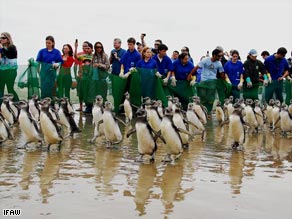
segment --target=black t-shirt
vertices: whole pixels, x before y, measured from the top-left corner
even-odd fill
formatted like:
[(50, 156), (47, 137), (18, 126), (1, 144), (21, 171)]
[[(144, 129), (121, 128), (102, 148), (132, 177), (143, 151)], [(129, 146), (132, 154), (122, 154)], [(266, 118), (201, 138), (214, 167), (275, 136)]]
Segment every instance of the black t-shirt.
[(17, 58), (17, 50), (15, 46), (13, 45), (11, 46), (10, 46), (7, 48), (2, 48), (1, 55), (3, 57), (7, 57), (9, 59), (13, 59)]

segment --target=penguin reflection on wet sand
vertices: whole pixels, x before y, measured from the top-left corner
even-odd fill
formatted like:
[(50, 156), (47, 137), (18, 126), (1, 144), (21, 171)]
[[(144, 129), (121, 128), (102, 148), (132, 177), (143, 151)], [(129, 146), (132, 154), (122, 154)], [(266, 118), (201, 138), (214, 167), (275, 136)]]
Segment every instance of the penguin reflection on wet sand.
[(147, 120), (146, 110), (142, 108), (136, 112), (137, 120), (135, 126), (136, 127), (132, 129), (127, 133), (127, 137), (128, 137), (135, 132), (137, 132), (138, 150), (140, 157), (135, 161), (140, 162), (144, 161), (143, 160), (144, 155), (149, 155), (150, 157), (150, 161), (154, 161), (155, 157), (155, 153), (157, 149), (156, 139), (161, 136), (157, 136), (160, 135), (152, 129)]
[(10, 128), (1, 112), (0, 113), (0, 145), (4, 142), (9, 139), (12, 140), (13, 140), (13, 137), (14, 139), (12, 132), (11, 134)]
[(41, 128), (44, 138), (45, 142), (49, 145), (48, 146), (47, 150), (49, 151), (52, 144), (58, 144), (58, 149), (60, 150), (63, 138), (61, 135), (60, 130), (57, 124), (56, 120), (54, 120), (50, 112), (49, 113), (49, 108), (50, 106), (48, 101), (47, 100), (43, 100), (40, 104), (41, 104), (40, 123)]
[(43, 144), (42, 143), (42, 139), (38, 125), (34, 118), (32, 116), (29, 109), (29, 105), (27, 101), (23, 100), (22, 100), (18, 102), (18, 105), (20, 108), (21, 109), (19, 117), (19, 125), (21, 132), (21, 138), (20, 142), (23, 142), (17, 147), (20, 148), (24, 148), (28, 145), (27, 144), (35, 142)]

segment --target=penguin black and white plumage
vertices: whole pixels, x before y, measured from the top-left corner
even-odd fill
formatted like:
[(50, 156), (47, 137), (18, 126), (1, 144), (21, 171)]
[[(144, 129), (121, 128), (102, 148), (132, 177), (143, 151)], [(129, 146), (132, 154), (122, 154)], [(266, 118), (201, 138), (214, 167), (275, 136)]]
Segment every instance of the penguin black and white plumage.
[(229, 131), (228, 136), (233, 140), (232, 147), (234, 149), (236, 149), (243, 145), (245, 141), (245, 129), (244, 127), (245, 123), (243, 119), (242, 112), (242, 108), (236, 108), (230, 116), (229, 119)]
[(280, 114), (280, 126), (281, 130), (285, 136), (287, 133), (288, 132), (292, 132), (292, 116), (289, 112), (288, 110), (288, 106), (286, 104), (282, 104)]
[(164, 114), (164, 109), (163, 108), (162, 101), (160, 100), (158, 100), (156, 101), (158, 106), (157, 105), (157, 110), (160, 117), (163, 118)]
[[(176, 109), (174, 113), (172, 118), (174, 125), (178, 128), (185, 130), (187, 130), (186, 123), (187, 122), (183, 117), (181, 111), (181, 105), (180, 103), (176, 103)], [(179, 133), (182, 143), (184, 148), (188, 148), (189, 140), (189, 135), (184, 133)]]
[(68, 134), (69, 132), (72, 137), (74, 133), (80, 133), (81, 131), (77, 125), (73, 117), (74, 113), (75, 112), (71, 112), (70, 114), (68, 107), (69, 104), (65, 98), (61, 98), (59, 101), (60, 105), (58, 112), (59, 119), (60, 119), (59, 121), (62, 125), (68, 129)]
[(256, 118), (257, 122), (257, 126), (258, 130), (263, 130), (264, 122), (264, 115), (260, 106), (260, 102), (259, 100), (255, 100), (254, 102), (255, 108), (254, 106), (254, 111)]
[(10, 106), (9, 98), (6, 96), (4, 96), (3, 99), (3, 101), (1, 105), (1, 112), (3, 116), (10, 126), (11, 125), (12, 125), (17, 122), (17, 116), (14, 111), (14, 110), (11, 109), (11, 104)]
[(291, 98), (290, 105), (288, 107), (288, 111), (291, 116), (292, 114), (292, 100)]
[(216, 117), (219, 124), (220, 125), (222, 125), (225, 120), (225, 116), (224, 111), (221, 105), (220, 101), (218, 101), (216, 105), (215, 111), (216, 113)]
[(258, 124), (253, 107), (252, 108), (253, 100), (249, 99), (246, 100), (245, 115), (245, 122), (247, 122), (249, 124), (252, 131), (252, 133), (253, 133), (257, 132), (258, 126)]
[(189, 128), (189, 130), (191, 134), (194, 134), (198, 131), (203, 134), (202, 135), (201, 137), (204, 142), (205, 136), (205, 128), (202, 122), (199, 118), (195, 111), (194, 110), (194, 103), (190, 103), (189, 102), (188, 107), (186, 114), (187, 121), (190, 123)]
[(152, 101), (150, 105), (151, 106), (146, 106), (147, 108), (146, 113), (147, 111), (147, 119), (149, 124), (154, 131), (158, 132), (160, 130), (160, 126), (162, 121), (162, 119), (159, 114), (158, 111), (158, 105), (156, 101)]
[(176, 104), (180, 103), (179, 98), (177, 97), (173, 97), (172, 100), (172, 110), (174, 113), (177, 108), (177, 105)]
[(102, 116), (104, 111), (103, 104), (103, 98), (101, 95), (97, 95), (95, 101), (95, 103), (92, 110), (93, 121), (94, 129), (94, 134), (93, 138), (89, 140), (90, 143), (94, 143), (97, 137), (104, 135), (103, 124), (99, 124), (100, 121), (102, 121)]
[(104, 112), (102, 116), (102, 121), (98, 122), (101, 123), (103, 123), (103, 126), (104, 134), (106, 138), (108, 145), (109, 146), (120, 143), (122, 140), (122, 135), (119, 127), (117, 118), (115, 118), (112, 112), (113, 106), (111, 102), (110, 101), (106, 101), (105, 104)]
[(278, 100), (276, 100), (272, 111), (273, 127), (273, 131), (274, 131), (278, 128), (280, 128), (280, 123), (281, 125), (280, 121), (281, 117), (280, 119), (281, 102)]
[[(169, 162), (174, 160), (180, 157), (183, 151), (183, 143), (179, 133), (180, 132), (188, 134), (190, 133), (186, 131), (176, 127), (173, 122), (173, 113), (172, 108), (167, 107), (165, 110), (165, 114), (162, 120), (161, 125), (161, 135), (165, 141), (165, 150), (167, 155), (165, 156), (164, 160), (165, 162)], [(172, 156), (173, 157), (175, 158), (173, 160)]]
[(172, 108), (173, 103), (173, 99), (172, 96), (169, 95), (167, 96), (166, 97), (168, 101), (168, 105), (167, 106), (168, 108)]
[(34, 95), (30, 98), (32, 99), (29, 99), (28, 103), (29, 107), (29, 111), (34, 119), (37, 121), (39, 121), (40, 112), (39, 99), (37, 95)]
[(60, 151), (60, 147), (63, 140), (63, 137), (61, 136), (60, 129), (57, 124), (56, 120), (54, 120), (54, 119), (49, 111), (50, 105), (48, 101), (46, 100), (44, 100), (40, 102), (41, 106), (40, 121), (40, 125), (43, 135), (45, 141), (48, 145), (48, 150), (50, 150), (50, 146), (53, 144), (58, 144), (58, 147)]
[(203, 125), (206, 125), (207, 123), (207, 110), (205, 106), (201, 105), (200, 100), (200, 98), (196, 96), (194, 97), (193, 98), (193, 109), (197, 115), (198, 117), (201, 121)]
[(234, 110), (233, 103), (233, 96), (230, 96), (228, 99), (228, 103), (226, 107), (227, 108), (228, 116), (228, 118), (230, 114), (231, 115)]
[(128, 123), (132, 121), (133, 115), (133, 111), (132, 106), (130, 100), (130, 96), (129, 92), (127, 92), (123, 95), (125, 95), (125, 99), (123, 104), (125, 115), (125, 122)]
[(275, 102), (274, 99), (270, 99), (268, 105), (266, 107), (265, 114), (267, 119), (267, 123), (269, 126), (269, 128), (272, 128), (273, 126), (273, 113), (272, 113)]
[(143, 160), (144, 155), (149, 155), (150, 157), (150, 161), (154, 161), (155, 157), (155, 153), (157, 149), (157, 145), (156, 143), (157, 137), (152, 137), (157, 135), (157, 132), (154, 131), (149, 124), (147, 120), (146, 110), (142, 108), (137, 110), (136, 114), (137, 118), (135, 126), (135, 128), (130, 130), (127, 134), (127, 138), (128, 137), (135, 132), (137, 133), (138, 149), (140, 156), (137, 160), (137, 161), (142, 162)]
[(67, 106), (68, 112), (72, 115), (74, 115), (75, 114), (74, 109), (71, 102), (70, 103), (70, 99), (67, 97), (63, 97), (63, 99), (67, 102)]
[(42, 143), (42, 139), (38, 125), (34, 118), (32, 116), (29, 110), (29, 105), (27, 101), (23, 100), (20, 100), (18, 104), (21, 110), (20, 112), (19, 119), (19, 126), (21, 130), (21, 138), (22, 144), (18, 147), (21, 148), (25, 147), (28, 145), (27, 144), (35, 142), (40, 143)]
[(5, 95), (8, 97), (9, 101), (10, 107), (14, 113), (16, 117), (16, 120), (18, 120), (18, 115), (19, 117), (20, 110), (17, 105), (18, 104), (14, 103), (14, 95), (10, 93)]
[(13, 140), (14, 137), (10, 130), (10, 128), (1, 112), (0, 113), (0, 145), (4, 142), (9, 139), (12, 140)]
[(52, 99), (50, 97), (46, 97), (46, 98), (43, 99), (48, 103), (49, 107), (49, 112), (54, 120), (56, 121), (60, 121), (60, 120), (57, 109), (59, 108), (58, 106), (56, 110), (55, 106), (57, 105), (56, 102), (53, 106), (51, 103), (52, 103)]

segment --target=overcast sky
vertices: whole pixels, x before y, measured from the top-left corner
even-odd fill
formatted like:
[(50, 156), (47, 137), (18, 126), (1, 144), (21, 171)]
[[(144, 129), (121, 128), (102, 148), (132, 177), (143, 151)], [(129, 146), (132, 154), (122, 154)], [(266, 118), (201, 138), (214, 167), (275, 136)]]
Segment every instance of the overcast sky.
[(10, 32), (19, 53), (19, 64), (26, 64), (28, 58), (36, 57), (38, 50), (45, 46), (45, 36), (54, 35), (56, 42), (56, 48), (61, 49), (63, 44), (67, 43), (74, 44), (75, 37), (79, 39), (81, 50), (81, 42), (87, 40), (93, 43), (100, 40), (103, 44), (107, 53), (112, 49), (112, 39), (119, 36), (124, 42), (123, 47), (126, 47), (126, 39), (131, 36), (138, 39), (141, 32), (145, 32), (148, 45), (153, 46), (154, 40), (160, 38), (169, 48), (168, 54), (171, 55), (173, 50), (180, 50), (182, 46), (188, 46), (196, 64), (201, 56), (218, 45), (222, 45), (225, 50), (238, 49), (243, 59), (251, 48), (257, 49), (259, 53), (265, 49), (272, 53), (276, 51), (278, 47), (283, 46), (287, 48), (290, 54), (292, 47), (292, 0), (286, 0), (201, 0), (143, 0), (78, 0), (52, 0), (48, 1), (38, 0), (0, 0), (0, 31)]

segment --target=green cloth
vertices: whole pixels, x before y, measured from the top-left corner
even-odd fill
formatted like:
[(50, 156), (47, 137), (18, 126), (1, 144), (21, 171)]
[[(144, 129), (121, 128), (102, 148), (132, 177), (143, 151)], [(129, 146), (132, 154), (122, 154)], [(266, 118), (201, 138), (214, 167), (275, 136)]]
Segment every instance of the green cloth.
[[(17, 69), (15, 69), (11, 68), (11, 69), (0, 70), (0, 97), (3, 97), (4, 93), (5, 86), (6, 84), (7, 91), (8, 93), (12, 93), (14, 96), (14, 100), (17, 101), (19, 100), (18, 96), (15, 90), (14, 89), (14, 84), (17, 74)], [(0, 99), (1, 104), (2, 103), (2, 99)]]
[(61, 67), (59, 73), (57, 77), (57, 86), (58, 84), (57, 90), (57, 94), (59, 98), (66, 97), (70, 99), (70, 91), (72, 83), (71, 68), (69, 68)]
[(187, 106), (189, 102), (190, 97), (194, 96), (193, 88), (190, 85), (189, 81), (183, 80), (178, 80), (175, 87), (170, 85), (169, 86), (170, 91), (172, 92), (175, 97), (178, 97), (182, 105), (183, 109), (187, 109)]
[(259, 84), (252, 84), (254, 85), (250, 88), (245, 87), (247, 86), (243, 86), (243, 98), (246, 99), (250, 99), (254, 100), (259, 99), (258, 96), (258, 94)]
[(288, 106), (289, 105), (292, 98), (292, 82), (291, 82), (287, 80), (286, 79), (285, 85), (286, 97), (285, 102)]
[(266, 85), (265, 92), (265, 96), (266, 102), (270, 102), (268, 101), (273, 98), (273, 94), (275, 93), (275, 95), (276, 99), (280, 101), (282, 104), (283, 100), (283, 80), (281, 81), (276, 80), (272, 80), (272, 83), (269, 83), (267, 87)]
[(169, 90), (168, 86), (166, 85), (165, 87), (163, 84), (163, 80), (161, 78), (157, 78), (156, 76), (155, 85), (155, 97), (157, 100), (161, 100), (162, 103), (164, 107), (167, 107), (168, 103), (168, 101), (166, 97), (166, 96), (171, 95), (172, 97), (172, 93)]
[[(130, 89), (129, 87), (130, 100), (133, 105), (140, 106), (142, 102), (141, 99), (141, 79), (139, 71), (135, 71), (131, 74)], [(129, 81), (129, 78), (128, 79)]]
[(41, 67), (40, 73), (41, 89), (41, 99), (48, 97), (53, 98), (54, 87), (56, 78), (56, 69), (52, 67), (54, 66), (51, 64), (42, 62), (40, 63)]
[(110, 74), (109, 76), (112, 83), (112, 93), (114, 101), (114, 109), (115, 113), (118, 113), (119, 111), (119, 107), (122, 103), (124, 100), (124, 96), (127, 80), (119, 77), (118, 75)]
[(225, 98), (229, 97), (232, 89), (232, 85), (228, 83), (224, 80), (220, 78), (221, 79), (217, 79), (216, 85), (219, 101), (222, 103), (224, 103)]
[(205, 106), (210, 114), (213, 108), (213, 104), (215, 99), (216, 90), (217, 86), (217, 79), (213, 79), (213, 80), (202, 81), (202, 82), (197, 83), (196, 87), (197, 89), (197, 93), (200, 98), (201, 104)]
[(139, 75), (140, 73), (141, 95), (143, 98), (148, 97), (151, 99), (154, 99), (155, 97), (155, 85), (156, 77), (155, 75), (156, 69), (138, 68), (137, 69)]
[(81, 103), (86, 102), (84, 103), (89, 103), (88, 100), (89, 83), (90, 81), (90, 65), (83, 65), (80, 70), (81, 70), (82, 74), (82, 76), (79, 80), (78, 84), (79, 88), (79, 102)]
[[(233, 95), (232, 96), (234, 97), (234, 102), (236, 99), (240, 99), (240, 91), (237, 86), (232, 86), (231, 92), (229, 96)], [(223, 101), (222, 104), (224, 103)]]

